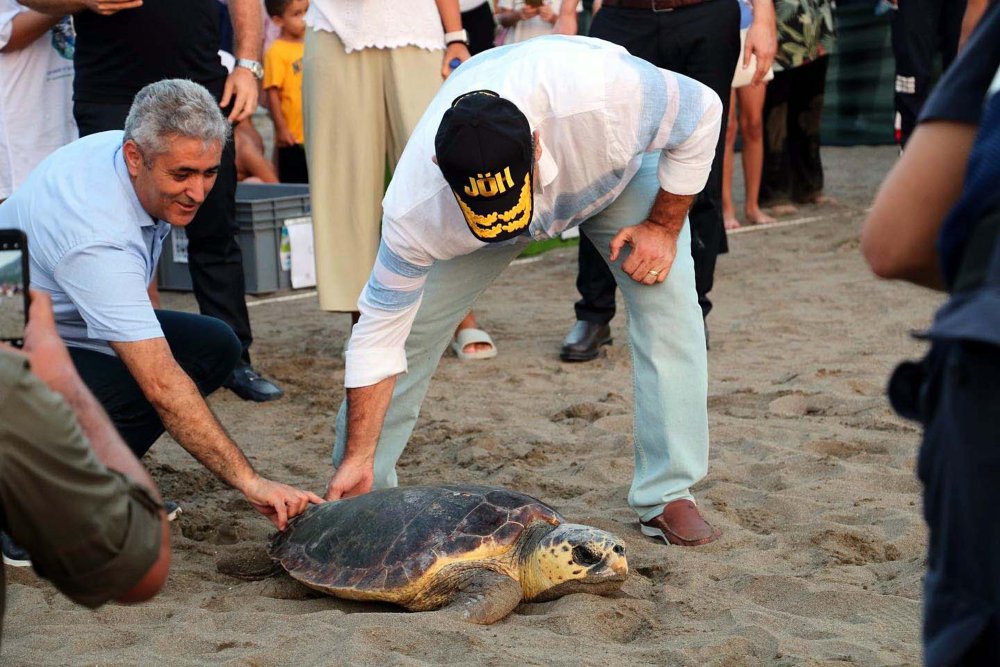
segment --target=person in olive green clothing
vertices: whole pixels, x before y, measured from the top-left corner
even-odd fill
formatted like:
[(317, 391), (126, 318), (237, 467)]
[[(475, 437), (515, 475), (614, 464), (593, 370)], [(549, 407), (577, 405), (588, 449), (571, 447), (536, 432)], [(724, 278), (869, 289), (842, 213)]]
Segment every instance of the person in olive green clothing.
[[(92, 609), (112, 599), (127, 603), (141, 602), (157, 594), (167, 577), (170, 559), (169, 529), (158, 491), (153, 481), (119, 436), (105, 412), (80, 379), (55, 328), (49, 295), (33, 291), (23, 353), (0, 343), (0, 528), (28, 551), (36, 573), (52, 582), (65, 596)], [(0, 623), (6, 594), (3, 572), (0, 567)]]

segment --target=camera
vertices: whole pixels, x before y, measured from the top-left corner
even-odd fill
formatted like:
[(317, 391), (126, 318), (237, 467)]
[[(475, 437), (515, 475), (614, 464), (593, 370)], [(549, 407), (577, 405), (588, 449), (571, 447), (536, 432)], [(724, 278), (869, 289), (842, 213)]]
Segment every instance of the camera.
[(0, 340), (20, 347), (23, 342), (23, 330), (27, 320), (29, 300), (28, 258), (27, 238), (21, 230), (13, 229), (0, 229)]

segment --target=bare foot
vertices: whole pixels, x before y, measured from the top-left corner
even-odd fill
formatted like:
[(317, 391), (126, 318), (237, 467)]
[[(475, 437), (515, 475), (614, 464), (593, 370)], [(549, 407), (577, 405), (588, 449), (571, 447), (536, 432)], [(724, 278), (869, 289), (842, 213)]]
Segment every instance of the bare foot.
[(835, 198), (821, 194), (818, 194), (810, 199), (810, 203), (817, 205), (834, 206), (838, 206), (839, 204), (838, 200)]
[(777, 222), (776, 218), (769, 215), (760, 209), (754, 210), (747, 210), (745, 214), (748, 224), (755, 225), (763, 225)]
[(777, 204), (766, 209), (770, 213), (775, 216), (791, 215), (798, 212), (798, 208), (794, 205), (785, 203), (786, 204)]
[(724, 216), (724, 228), (727, 230), (732, 230), (740, 228), (741, 224), (735, 216)]
[[(460, 322), (455, 332), (456, 338), (460, 331), (467, 329), (478, 329), (479, 327), (474, 312), (470, 311), (468, 315)], [(462, 348), (463, 352), (467, 354), (471, 354), (479, 352), (487, 352), (494, 348), (490, 343), (483, 343), (469, 343)]]

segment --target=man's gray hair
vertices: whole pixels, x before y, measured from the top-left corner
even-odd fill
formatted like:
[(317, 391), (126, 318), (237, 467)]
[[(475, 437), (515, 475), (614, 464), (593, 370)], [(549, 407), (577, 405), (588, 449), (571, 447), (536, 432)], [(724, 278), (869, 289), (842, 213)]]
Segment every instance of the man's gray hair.
[(146, 162), (169, 150), (168, 142), (171, 137), (185, 137), (199, 139), (207, 145), (216, 141), (224, 146), (231, 133), (231, 126), (222, 113), (217, 102), (203, 86), (186, 79), (168, 79), (152, 83), (142, 88), (135, 97), (126, 119), (124, 129), (124, 140), (132, 140), (142, 148)]

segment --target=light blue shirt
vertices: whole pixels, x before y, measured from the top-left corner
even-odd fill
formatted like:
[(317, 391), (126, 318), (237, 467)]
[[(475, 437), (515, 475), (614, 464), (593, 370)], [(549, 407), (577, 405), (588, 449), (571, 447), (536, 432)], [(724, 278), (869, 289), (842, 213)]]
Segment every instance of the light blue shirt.
[(147, 293), (170, 224), (153, 219), (141, 206), (130, 179), (122, 151), (123, 131), (110, 131), (84, 137), (52, 153), (31, 174), (21, 187), (0, 208), (0, 228), (16, 227), (24, 231), (28, 239), (31, 287), (51, 293), (58, 332), (68, 346), (114, 354), (108, 342), (130, 342), (164, 336)]

